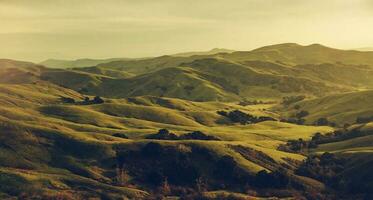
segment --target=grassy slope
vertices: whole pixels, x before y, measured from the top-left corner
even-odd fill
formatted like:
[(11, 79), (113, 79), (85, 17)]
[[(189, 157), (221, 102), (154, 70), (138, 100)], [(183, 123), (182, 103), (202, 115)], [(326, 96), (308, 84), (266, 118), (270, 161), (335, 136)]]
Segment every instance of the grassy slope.
[(90, 94), (98, 95), (117, 98), (124, 97), (149, 95), (171, 97), (179, 98), (198, 101), (212, 101), (210, 100), (229, 101), (238, 100), (242, 98), (278, 99), (285, 95), (303, 94), (318, 95), (344, 90), (336, 85), (328, 85), (320, 81), (314, 81), (309, 78), (265, 73), (238, 63), (231, 62), (219, 59), (200, 59), (190, 63), (186, 63), (178, 67), (169, 67), (153, 72), (124, 79), (92, 74), (83, 72), (61, 70), (47, 71), (42, 74), (43, 79), (48, 80), (60, 85)]
[(338, 63), (337, 62), (348, 64), (352, 64), (373, 65), (372, 52), (364, 52), (348, 50), (343, 50), (335, 49), (327, 47), (317, 44), (306, 46), (290, 43), (285, 43), (287, 44), (282, 44), (267, 46), (251, 51), (246, 52), (244, 51), (238, 52), (234, 52), (231, 54), (225, 54), (221, 56), (230, 60), (241, 61), (258, 60), (284, 64), (292, 66), (298, 65), (309, 64)]
[[(0, 98), (1, 106), (0, 123), (1, 151), (0, 155), (2, 162), (0, 169), (1, 181), (8, 184), (10, 179), (15, 180), (11, 183), (16, 187), (34, 191), (33, 185), (39, 185), (44, 195), (55, 193), (67, 194), (79, 190), (81, 195), (88, 195), (84, 190), (80, 190), (76, 187), (83, 184), (96, 191), (93, 196), (101, 195), (104, 190), (108, 195), (140, 196), (146, 193), (129, 188), (113, 186), (110, 177), (104, 174), (113, 172), (112, 164), (103, 162), (106, 159), (113, 158), (113, 144), (128, 144), (137, 145), (145, 142), (144, 138), (149, 134), (154, 133), (161, 128), (167, 128), (178, 134), (196, 130), (220, 137), (223, 141), (162, 141), (166, 144), (176, 144), (181, 143), (199, 145), (209, 149), (220, 155), (232, 155), (242, 168), (254, 173), (264, 168), (258, 164), (247, 160), (226, 145), (231, 144), (238, 144), (256, 149), (266, 153), (280, 163), (285, 162), (284, 158), (303, 159), (300, 155), (281, 152), (275, 149), (278, 144), (284, 143), (287, 139), (308, 138), (317, 131), (326, 132), (331, 130), (326, 127), (306, 127), (277, 122), (265, 122), (253, 125), (230, 125), (220, 116), (216, 114), (217, 110), (225, 109), (229, 110), (238, 109), (255, 114), (276, 117), (276, 114), (261, 110), (269, 107), (263, 105), (242, 107), (232, 103), (204, 102), (193, 102), (171, 98), (143, 97), (114, 100), (106, 99), (107, 103), (101, 105), (79, 106), (65, 105), (60, 103), (58, 98), (62, 96), (82, 99), (81, 95), (73, 91), (50, 84), (44, 83), (19, 85), (5, 84), (0, 85), (2, 92)], [(131, 139), (111, 137), (115, 133), (127, 134)], [(9, 191), (12, 189), (6, 188), (2, 190), (16, 194), (19, 190)]]
[[(373, 115), (373, 106), (371, 102), (373, 101), (373, 90), (369, 90), (357, 92), (332, 95), (324, 97), (311, 100), (306, 100), (291, 106), (299, 105), (301, 110), (306, 110), (311, 114), (305, 118), (307, 123), (312, 123), (318, 119), (322, 117), (327, 117), (330, 121), (335, 122), (340, 125), (347, 123), (354, 123), (357, 117), (368, 117)], [(297, 112), (294, 108), (286, 114), (290, 116)]]
[[(149, 95), (173, 97), (199, 101), (220, 100), (236, 100), (241, 97), (250, 98), (280, 98), (285, 95), (302, 94), (306, 93), (319, 96), (334, 92), (349, 91), (364, 88), (373, 88), (373, 69), (367, 65), (373, 64), (373, 60), (370, 52), (347, 51), (334, 49), (318, 45), (303, 46), (295, 44), (281, 44), (266, 47), (246, 52), (220, 53), (212, 55), (194, 55), (189, 57), (167, 56), (135, 60), (124, 60), (102, 63), (94, 67), (79, 69), (75, 71), (61, 72), (47, 72), (43, 74), (49, 77), (54, 82), (70, 88), (87, 90), (86, 94), (98, 94), (113, 97), (121, 97)], [(66, 73), (74, 76), (75, 83), (64, 79)]]

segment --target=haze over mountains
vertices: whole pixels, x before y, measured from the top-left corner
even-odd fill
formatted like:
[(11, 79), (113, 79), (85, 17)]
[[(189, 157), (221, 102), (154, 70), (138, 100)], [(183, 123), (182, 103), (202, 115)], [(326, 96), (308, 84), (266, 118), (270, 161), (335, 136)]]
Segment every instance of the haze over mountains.
[(371, 175), (373, 144), (373, 52), (335, 49), (318, 44), (304, 46), (293, 43), (288, 43), (262, 47), (251, 51), (235, 51), (224, 49), (215, 49), (205, 52), (191, 52), (147, 58), (132, 59), (122, 58), (105, 59), (49, 60), (38, 64), (0, 58), (0, 199), (18, 198), (23, 199), (155, 199), (160, 198), (203, 199), (368, 199), (372, 196), (373, 182)]

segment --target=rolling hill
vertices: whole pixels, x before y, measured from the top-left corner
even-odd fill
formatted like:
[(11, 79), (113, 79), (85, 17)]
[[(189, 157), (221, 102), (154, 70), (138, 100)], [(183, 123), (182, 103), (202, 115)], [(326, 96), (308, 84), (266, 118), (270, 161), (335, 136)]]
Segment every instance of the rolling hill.
[[(115, 153), (118, 149), (141, 148), (149, 135), (156, 133), (159, 129), (166, 128), (179, 134), (191, 131), (201, 131), (219, 138), (222, 141), (205, 141), (201, 140), (181, 141), (169, 141), (159, 142), (166, 148), (172, 148), (179, 145), (196, 148), (206, 148), (218, 158), (227, 155), (233, 156), (237, 166), (254, 174), (267, 166), (258, 161), (248, 159), (233, 151), (228, 145), (242, 145), (248, 148), (252, 148), (267, 154), (278, 163), (287, 163), (286, 158), (301, 160), (303, 156), (277, 151), (276, 146), (292, 138), (308, 138), (315, 132), (327, 132), (332, 129), (325, 127), (307, 127), (277, 122), (264, 122), (247, 126), (230, 124), (229, 120), (217, 114), (218, 110), (224, 109), (228, 110), (239, 109), (257, 115), (268, 115), (276, 117), (273, 113), (267, 112), (256, 106), (243, 107), (235, 104), (212, 102), (193, 102), (177, 99), (154, 97), (142, 97), (123, 99), (105, 99), (105, 104), (89, 105), (70, 104), (61, 102), (61, 97), (72, 98), (78, 102), (83, 100), (82, 95), (74, 91), (45, 82), (28, 84), (1, 84), (0, 107), (0, 136), (1, 140), (0, 151), (0, 180), (2, 184), (1, 191), (5, 197), (34, 194), (35, 198), (61, 197), (74, 199), (80, 196), (86, 197), (113, 198), (123, 197), (132, 198), (142, 198), (149, 194), (143, 189), (136, 189), (120, 185), (116, 182)], [(133, 184), (141, 184), (140, 180), (134, 180)], [(117, 135), (124, 135), (130, 139), (121, 138)], [(196, 167), (201, 168), (197, 161)]]
[(215, 48), (208, 51), (204, 51), (188, 52), (180, 53), (176, 54), (172, 54), (171, 56), (180, 57), (187, 57), (201, 55), (213, 55), (223, 53), (231, 53), (235, 51), (233, 50), (221, 48)]
[[(291, 109), (286, 115), (289, 117), (302, 110), (309, 112), (309, 114), (305, 118), (307, 124), (312, 124), (320, 118), (327, 118), (329, 121), (334, 122), (341, 126), (346, 123), (351, 124), (356, 123), (357, 117), (369, 117), (373, 116), (373, 106), (371, 102), (373, 101), (373, 90), (366, 90), (368, 91), (363, 91), (348, 93), (339, 94), (308, 100), (303, 101), (293, 104)], [(299, 107), (298, 109), (294, 109), (294, 107)]]
[[(373, 186), (369, 170), (372, 165), (372, 122), (355, 122), (358, 117), (369, 118), (373, 116), (372, 97), (373, 76), (371, 53), (339, 50), (317, 45), (303, 46), (295, 44), (280, 44), (261, 48), (247, 52), (196, 52), (136, 60), (119, 60), (100, 63), (96, 66), (66, 69), (49, 68), (38, 64), (4, 59), (0, 61), (0, 199), (14, 198), (27, 199), (147, 199), (162, 197), (188, 199), (204, 198), (211, 199), (269, 198), (328, 199), (352, 199), (367, 198), (366, 192)], [(294, 117), (303, 110), (304, 125), (279, 120)], [(279, 102), (283, 97), (296, 98), (301, 95), (303, 100), (285, 105)], [(325, 118), (337, 124), (314, 124), (319, 118)], [(287, 145), (296, 146), (292, 151), (280, 148)], [(311, 143), (318, 138), (327, 138), (321, 143)], [(337, 185), (330, 184), (330, 180), (338, 180)], [(325, 167), (324, 158), (331, 162)], [(346, 165), (338, 159), (347, 159)], [(337, 187), (345, 190), (336, 192)]]
[(319, 44), (315, 44), (304, 46), (298, 44), (292, 43), (284, 43), (286, 44), (281, 44), (262, 47), (254, 50), (245, 52), (241, 51), (234, 52), (230, 54), (224, 54), (220, 56), (223, 58), (240, 62), (258, 60), (271, 62), (276, 63), (284, 64), (289, 66), (302, 65), (307, 64), (342, 63), (348, 65), (357, 65), (355, 64), (372, 66), (373, 64), (372, 52), (365, 52), (350, 50), (341, 50), (327, 47)]
[(217, 100), (228, 101), (239, 100), (243, 98), (277, 99), (283, 96), (296, 94), (321, 95), (338, 91), (342, 91), (346, 89), (335, 85), (328, 85), (320, 81), (316, 81), (306, 78), (265, 73), (260, 72), (244, 65), (224, 60), (210, 58), (196, 60), (190, 63), (184, 63), (180, 66), (176, 67), (169, 67), (153, 72), (124, 79), (119, 78), (111, 78), (94, 75), (78, 73), (71, 71), (68, 73), (73, 73), (81, 77), (80, 79), (74, 78), (73, 80), (81, 80), (81, 82), (75, 82), (68, 80), (64, 81), (60, 73), (67, 73), (67, 71), (58, 71), (59, 73), (55, 73), (47, 72), (42, 75), (44, 79), (51, 81), (57, 84), (77, 90), (82, 91), (87, 94), (93, 94), (115, 98), (149, 95), (170, 97), (201, 101), (212, 101)]
[[(73, 71), (90, 73), (92, 77), (104, 77), (98, 85), (97, 80), (87, 81), (83, 77), (84, 83), (74, 84), (61, 84), (64, 86), (91, 94), (96, 93), (103, 96), (114, 97), (122, 97), (148, 95), (166, 96), (200, 101), (219, 100), (230, 101), (242, 98), (259, 98), (276, 99), (286, 96), (304, 94), (315, 96), (321, 96), (334, 93), (373, 88), (373, 82), (372, 57), (370, 52), (364, 52), (340, 50), (318, 45), (303, 46), (290, 43), (263, 47), (252, 51), (244, 52), (220, 53), (211, 55), (173, 56), (166, 56), (137, 60), (124, 60), (102, 63), (94, 67), (75, 69)], [(113, 88), (113, 84), (120, 86), (114, 88), (115, 92), (110, 92), (109, 88)], [(46, 73), (49, 78), (53, 79), (54, 74)], [(140, 82), (148, 86), (141, 86)], [(201, 93), (206, 94), (201, 97)]]

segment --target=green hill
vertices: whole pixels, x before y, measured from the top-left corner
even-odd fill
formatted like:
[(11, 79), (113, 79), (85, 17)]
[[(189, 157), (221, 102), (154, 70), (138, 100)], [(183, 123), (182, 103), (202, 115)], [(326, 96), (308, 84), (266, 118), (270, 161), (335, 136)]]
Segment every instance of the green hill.
[(301, 65), (306, 64), (341, 63), (349, 65), (351, 64), (354, 65), (358, 64), (361, 65), (367, 65), (372, 66), (373, 64), (372, 52), (365, 52), (349, 50), (341, 50), (327, 47), (319, 44), (315, 44), (304, 46), (298, 44), (290, 43), (281, 44), (268, 46), (259, 48), (252, 51), (243, 52), (235, 52), (228, 54), (220, 55), (224, 58), (241, 62), (246, 61), (258, 60), (271, 62), (283, 64), (290, 66)]
[[(203, 196), (208, 199), (229, 199), (240, 198), (246, 195), (267, 198), (320, 199), (324, 198), (337, 199), (342, 196), (348, 199), (364, 198), (373, 185), (370, 177), (373, 126), (371, 122), (356, 122), (357, 117), (368, 119), (373, 116), (372, 97), (373, 75), (371, 65), (372, 58), (370, 53), (332, 49), (319, 45), (302, 46), (295, 44), (283, 44), (265, 47), (248, 52), (239, 52), (210, 54), (194, 52), (183, 55), (165, 56), (136, 60), (117, 60), (83, 68), (53, 69), (32, 63), (10, 60), (0, 60), (0, 199), (14, 198), (25, 199), (145, 199), (161, 196), (175, 196), (167, 198), (197, 199)], [(290, 118), (301, 115), (306, 125), (283, 122), (281, 118)], [(295, 99), (300, 95), (305, 96), (298, 102), (280, 105), (280, 99)], [(337, 127), (332, 127), (332, 123), (313, 125), (320, 117), (336, 123)], [(312, 143), (316, 138), (327, 138), (321, 143)], [(283, 149), (287, 145), (294, 145), (294, 149)], [(346, 158), (346, 165), (338, 159)], [(323, 154), (330, 151), (333, 155)], [(335, 188), (344, 188), (336, 192)]]
[(211, 55), (223, 53), (231, 53), (235, 51), (233, 50), (221, 48), (215, 48), (213, 49), (212, 49), (208, 51), (204, 51), (188, 52), (180, 53), (171, 55), (171, 56), (182, 57), (187, 57), (199, 55)]
[[(327, 118), (329, 121), (337, 123), (338, 125), (342, 125), (346, 123), (350, 124), (355, 123), (358, 117), (369, 117), (373, 116), (373, 106), (371, 102), (373, 101), (373, 91), (371, 90), (357, 92), (347, 93), (332, 95), (315, 99), (302, 101), (298, 103), (291, 105), (290, 111), (286, 114), (288, 117), (293, 115), (301, 110), (309, 111), (309, 115), (305, 117), (307, 123), (311, 124), (320, 118)], [(298, 109), (294, 109), (294, 107), (299, 107)]]
[[(271, 116), (276, 118), (276, 114), (263, 110), (271, 105), (240, 106), (233, 103), (209, 102), (193, 102), (185, 100), (147, 96), (123, 99), (105, 99), (105, 103), (101, 104), (85, 105), (79, 104), (84, 97), (77, 92), (43, 81), (33, 83), (13, 84), (0, 84), (0, 139), (0, 179), (1, 185), (0, 190), (6, 197), (26, 195), (33, 195), (37, 198), (69, 198), (73, 199), (78, 197), (115, 198), (123, 197), (132, 198), (143, 198), (153, 189), (135, 174), (130, 174), (133, 179), (130, 185), (122, 185), (117, 181), (119, 177), (116, 166), (116, 154), (118, 150), (141, 149), (147, 142), (152, 141), (159, 143), (165, 148), (175, 148), (175, 152), (186, 151), (191, 147), (196, 151), (201, 148), (205, 149), (213, 155), (205, 158), (211, 160), (207, 162), (199, 162), (197, 158), (192, 157), (191, 161), (197, 170), (205, 170), (205, 164), (218, 164), (218, 160), (225, 156), (232, 157), (237, 168), (245, 171), (240, 172), (248, 175), (253, 174), (263, 169), (272, 169), (271, 165), (264, 164), (259, 160), (237, 152), (231, 145), (263, 152), (271, 158), (273, 165), (292, 164), (288, 159), (301, 160), (304, 156), (278, 151), (277, 145), (284, 143), (289, 139), (302, 138), (308, 138), (316, 132), (328, 132), (332, 128), (324, 127), (307, 127), (272, 121), (248, 125), (241, 125), (233, 124), (226, 118), (218, 114), (217, 111), (238, 109), (251, 114), (261, 116)], [(192, 131), (201, 131), (206, 134), (216, 136), (220, 141), (191, 140), (167, 141), (148, 140), (147, 136), (155, 133), (161, 128), (166, 128), (179, 135)], [(76, 104), (64, 103), (60, 97), (76, 99)], [(216, 175), (210, 173), (211, 180), (218, 181)]]
[[(318, 96), (338, 91), (346, 90), (338, 85), (328, 85), (320, 81), (314, 81), (310, 78), (273, 74), (258, 71), (244, 65), (228, 61), (217, 59), (201, 59), (188, 63), (184, 63), (177, 67), (169, 67), (156, 71), (128, 78), (118, 78), (106, 77), (75, 71), (48, 71), (43, 74), (44, 79), (48, 80), (60, 85), (84, 92), (85, 93), (117, 98), (124, 97), (149, 95), (171, 97), (200, 101), (220, 100), (225, 101), (239, 100), (243, 98), (252, 98), (277, 99), (286, 95), (301, 94), (314, 95)], [(67, 77), (77, 76), (72, 79)]]

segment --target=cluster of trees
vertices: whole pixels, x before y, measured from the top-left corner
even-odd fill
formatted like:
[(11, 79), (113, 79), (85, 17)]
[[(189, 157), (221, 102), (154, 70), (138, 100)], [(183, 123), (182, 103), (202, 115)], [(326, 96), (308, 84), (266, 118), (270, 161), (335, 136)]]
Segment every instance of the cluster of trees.
[(336, 123), (334, 122), (329, 121), (327, 118), (323, 117), (321, 118), (320, 118), (314, 122), (314, 125), (321, 126), (330, 126), (335, 127), (336, 125)]
[(266, 104), (271, 104), (276, 102), (270, 101), (265, 101), (267, 102), (260, 100), (249, 100), (245, 99), (245, 100), (239, 102), (238, 105), (245, 106), (251, 105)]
[(230, 121), (235, 122), (233, 123), (248, 124), (257, 123), (265, 121), (276, 121), (275, 119), (271, 117), (263, 116), (257, 117), (243, 112), (239, 110), (234, 110), (229, 112), (223, 111), (217, 111), (218, 114), (222, 116), (226, 117), (230, 119)]
[[(262, 170), (255, 174), (251, 174), (240, 167), (233, 157), (227, 155), (222, 157), (203, 147), (196, 145), (190, 145), (178, 144), (184, 146), (183, 148), (173, 145), (164, 145), (154, 142), (150, 142), (137, 149), (130, 150), (126, 148), (122, 150), (118, 149), (117, 156), (117, 178), (123, 185), (134, 184), (141, 184), (152, 189), (157, 194), (172, 195), (176, 195), (184, 199), (203, 199), (203, 191), (235, 189), (242, 192), (249, 191), (254, 191), (265, 192), (269, 195), (282, 191), (286, 191), (303, 190), (304, 185), (295, 178), (293, 172), (297, 175), (304, 176), (316, 179), (328, 184), (332, 184), (336, 177), (344, 168), (345, 162), (331, 154), (327, 153), (317, 156), (310, 156), (297, 168), (295, 172), (284, 167), (278, 164), (269, 170)], [(250, 153), (260, 157), (256, 152), (249, 151)], [(264, 156), (262, 159), (267, 160)]]
[[(307, 111), (302, 110), (298, 112), (294, 115), (295, 116), (288, 119), (281, 119), (282, 122), (286, 122), (300, 125), (304, 125), (306, 120), (303, 118), (309, 115), (309, 112)], [(332, 122), (327, 119), (328, 118), (322, 117), (318, 119), (313, 123), (313, 124), (317, 126), (330, 126), (335, 127), (338, 125), (334, 122)]]
[(257, 173), (255, 177), (255, 186), (261, 188), (286, 188), (290, 186), (291, 182), (289, 176), (285, 170), (278, 170), (271, 172), (267, 172), (266, 170), (262, 170)]
[(367, 117), (357, 117), (356, 122), (357, 123), (368, 123), (373, 122), (373, 116), (369, 116)]
[(292, 123), (300, 125), (303, 125), (305, 122), (304, 116), (305, 117), (309, 115), (309, 112), (304, 110), (302, 110), (298, 112), (294, 115), (294, 117), (287, 119), (283, 119), (280, 121), (285, 122)]
[(316, 148), (317, 146), (317, 144), (312, 141), (307, 141), (300, 138), (297, 140), (290, 140), (285, 144), (283, 144), (279, 145), (278, 150), (287, 152), (296, 153), (304, 153), (310, 148)]
[(151, 186), (160, 187), (166, 179), (169, 184), (188, 186), (192, 186), (197, 178), (200, 177), (200, 174), (189, 159), (188, 151), (183, 152), (174, 147), (165, 147), (155, 142), (151, 142), (144, 145), (140, 150), (132, 150), (124, 152), (117, 152), (117, 158), (118, 168), (128, 170), (128, 174), (133, 176), (135, 181), (139, 181)]
[(121, 138), (128, 139), (128, 136), (122, 133), (116, 133), (111, 136)]
[(287, 143), (278, 147), (279, 150), (289, 152), (300, 153), (305, 152), (310, 148), (316, 148), (319, 144), (323, 144), (342, 141), (358, 137), (362, 137), (371, 134), (369, 131), (361, 131), (359, 127), (350, 130), (346, 129), (341, 129), (331, 132), (324, 134), (318, 132), (313, 135), (311, 139), (312, 140), (307, 141), (300, 138), (301, 139), (295, 140), (291, 140), (287, 141)]
[(306, 160), (302, 163), (296, 171), (296, 174), (303, 176), (309, 177), (320, 181), (329, 185), (330, 186), (338, 186), (337, 175), (340, 174), (345, 168), (346, 162), (344, 159), (337, 157), (333, 154), (327, 152), (320, 155), (316, 155), (308, 156)]
[(72, 104), (83, 105), (100, 104), (104, 103), (104, 100), (99, 96), (95, 96), (92, 100), (88, 97), (85, 97), (84, 100), (79, 102), (72, 98), (68, 97), (61, 97), (60, 99), (63, 103)]
[(160, 129), (158, 132), (158, 133), (150, 135), (145, 138), (149, 139), (168, 140), (220, 140), (220, 139), (214, 136), (208, 135), (200, 131), (195, 131), (181, 135), (179, 136), (173, 133), (166, 129)]
[[(312, 155), (308, 156), (296, 170), (295, 173), (297, 175), (308, 177), (319, 181), (325, 184), (328, 188), (334, 189), (328, 191), (332, 197), (331, 199), (372, 199), (373, 195), (370, 183), (373, 177), (369, 173), (363, 177), (353, 177), (354, 175), (350, 173), (346, 173), (348, 170), (348, 161), (344, 158), (328, 152), (326, 152), (320, 155)], [(339, 193), (335, 193), (336, 190)]]
[(336, 130), (336, 131), (325, 134), (317, 133), (313, 136), (311, 142), (317, 144), (315, 145), (328, 143), (341, 141), (350, 139), (358, 137), (362, 137), (371, 134), (371, 132), (367, 131), (362, 131), (358, 128), (356, 128), (354, 129), (348, 130), (344, 129)]
[[(199, 192), (206, 190), (214, 190), (232, 188), (239, 188), (243, 189), (243, 185), (253, 188), (260, 188), (264, 189), (273, 188), (288, 188), (290, 181), (286, 171), (277, 170), (273, 170), (273, 172), (261, 171), (254, 175), (252, 175), (238, 166), (234, 158), (230, 156), (219, 156), (205, 148), (197, 146), (190, 146), (184, 147), (190, 150), (179, 150), (183, 148), (172, 146), (164, 146), (155, 142), (151, 142), (146, 144), (138, 150), (117, 151), (118, 175), (118, 180), (126, 180), (132, 183), (141, 182), (153, 188), (160, 188), (167, 189), (169, 193), (178, 193), (180, 188), (190, 194), (190, 190)], [(132, 179), (125, 178), (130, 175)], [(205, 171), (207, 166), (208, 172)]]

